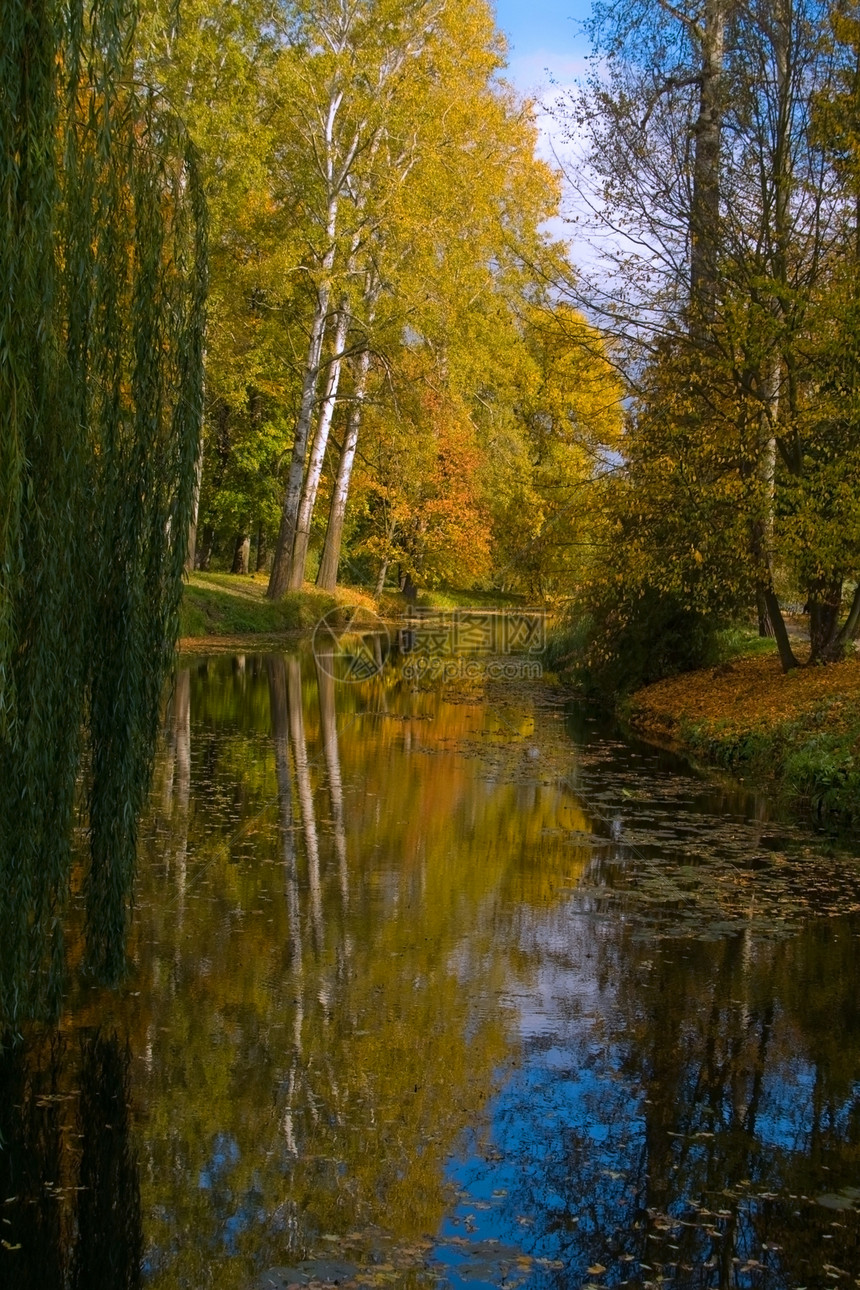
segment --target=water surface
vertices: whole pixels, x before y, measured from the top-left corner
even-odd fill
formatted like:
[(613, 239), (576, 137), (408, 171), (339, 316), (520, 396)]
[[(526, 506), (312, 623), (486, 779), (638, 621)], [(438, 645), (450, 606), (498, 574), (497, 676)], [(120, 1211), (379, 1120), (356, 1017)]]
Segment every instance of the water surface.
[(63, 1026), (0, 1062), (1, 1283), (21, 1290), (216, 1287), (226, 1290), (314, 1283), (447, 1287), (817, 1287), (860, 1284), (860, 873), (851, 856), (827, 854), (816, 837), (772, 818), (765, 799), (707, 781), (672, 756), (623, 740), (547, 689), (512, 683), (414, 684), (395, 661), (363, 683), (338, 683), (307, 653), (183, 660), (175, 679), (144, 832), (128, 982), (112, 995), (73, 975)]

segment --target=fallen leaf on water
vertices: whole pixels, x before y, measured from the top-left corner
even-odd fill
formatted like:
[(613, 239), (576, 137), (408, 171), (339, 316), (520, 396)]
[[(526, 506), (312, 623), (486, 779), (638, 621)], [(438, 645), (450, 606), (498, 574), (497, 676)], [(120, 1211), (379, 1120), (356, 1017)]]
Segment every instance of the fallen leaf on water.
[(820, 1195), (815, 1198), (816, 1203), (820, 1206), (832, 1210), (841, 1211), (853, 1209), (855, 1202), (851, 1197), (840, 1194), (829, 1193)]

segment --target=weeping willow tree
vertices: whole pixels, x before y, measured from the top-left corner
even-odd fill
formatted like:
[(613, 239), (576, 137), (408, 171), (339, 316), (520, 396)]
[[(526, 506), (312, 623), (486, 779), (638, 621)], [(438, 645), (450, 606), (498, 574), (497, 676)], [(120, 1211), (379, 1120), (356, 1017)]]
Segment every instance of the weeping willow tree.
[(72, 833), (79, 785), (85, 784), (90, 854), (83, 882), (88, 963), (103, 977), (115, 977), (122, 967), (140, 811), (147, 791), (161, 692), (175, 641), (202, 409), (202, 340), (205, 285), (205, 212), (191, 149), (178, 124), (134, 78), (135, 0), (1, 0), (0, 9), (0, 1013), (2, 1027), (57, 1008), (63, 973), (63, 932), (72, 874)]

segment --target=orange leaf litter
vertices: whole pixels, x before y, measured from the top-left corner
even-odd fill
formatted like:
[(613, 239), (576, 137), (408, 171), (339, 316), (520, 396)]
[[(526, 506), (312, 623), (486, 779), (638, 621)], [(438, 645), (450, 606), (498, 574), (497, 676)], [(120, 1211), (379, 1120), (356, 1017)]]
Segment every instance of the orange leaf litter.
[(784, 674), (775, 655), (760, 655), (736, 659), (730, 663), (660, 681), (634, 694), (631, 713), (636, 725), (670, 737), (683, 726), (708, 727), (730, 736), (759, 728), (771, 728), (801, 718), (828, 703), (826, 728), (836, 730), (843, 724), (840, 718), (856, 721), (860, 713), (860, 660), (854, 658), (825, 667), (802, 667)]

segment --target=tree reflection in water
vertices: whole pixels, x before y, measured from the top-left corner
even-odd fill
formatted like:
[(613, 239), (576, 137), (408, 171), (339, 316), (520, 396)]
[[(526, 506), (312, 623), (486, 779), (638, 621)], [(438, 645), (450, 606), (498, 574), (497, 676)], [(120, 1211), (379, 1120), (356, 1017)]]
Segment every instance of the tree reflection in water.
[[(646, 940), (622, 920), (572, 920), (568, 909), (535, 931), (530, 950), (539, 963), (536, 1006), (524, 1023), (526, 1050), (522, 1072), (509, 1083), (494, 1106), (490, 1143), (465, 1155), (455, 1169), (464, 1191), (457, 1213), (471, 1212), (475, 1240), (521, 1232), (521, 1244), (533, 1257), (554, 1263), (528, 1284), (565, 1287), (589, 1282), (589, 1268), (600, 1267), (602, 1283), (635, 1286), (667, 1284), (684, 1290), (758, 1286), (792, 1288), (852, 1284), (860, 1274), (860, 1219), (852, 1203), (860, 1197), (860, 1001), (857, 990), (860, 928), (856, 919), (812, 922), (791, 941), (755, 941), (749, 934), (710, 940), (689, 937)], [(473, 1205), (492, 1202), (485, 1214)]]
[(0, 1255), (0, 1284), (20, 1290), (131, 1290), (140, 1285), (143, 1243), (138, 1162), (132, 1141), (129, 1096), (130, 1053), (117, 1037), (92, 1033), (82, 1036), (79, 1047), (56, 1034), (36, 1045), (8, 1045), (0, 1055), (0, 1184), (3, 1246)]
[(324, 660), (276, 655), (191, 661), (176, 674), (143, 842), (129, 981), (118, 994), (76, 985), (59, 1039), (5, 1051), (0, 1068), (0, 1285), (20, 1290), (119, 1290), (143, 1280), (149, 1290), (218, 1285), (219, 1290), (253, 1290), (283, 1265), (342, 1266), (406, 1287), (465, 1286), (560, 1290), (587, 1285), (782, 1290), (852, 1283), (860, 1267), (860, 1009), (857, 917), (829, 917), (856, 880), (847, 864), (835, 874), (826, 917), (816, 917), (800, 889), (814, 862), (760, 849), (768, 818), (760, 803), (706, 789), (675, 761), (583, 729), (572, 739), (560, 711), (526, 689), (414, 689), (392, 666), (362, 685), (335, 684)]

